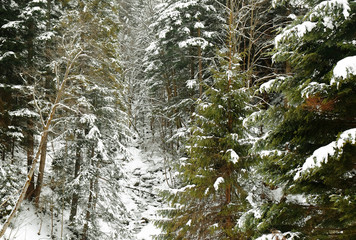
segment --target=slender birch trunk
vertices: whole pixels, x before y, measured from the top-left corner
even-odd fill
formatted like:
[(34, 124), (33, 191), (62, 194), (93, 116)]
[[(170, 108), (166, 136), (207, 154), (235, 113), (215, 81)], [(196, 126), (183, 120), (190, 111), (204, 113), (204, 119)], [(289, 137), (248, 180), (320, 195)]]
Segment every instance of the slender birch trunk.
[(69, 74), (75, 61), (82, 53), (81, 49), (67, 64), (65, 73), (63, 79), (62, 83), (60, 84), (54, 104), (53, 104), (48, 117), (46, 123), (43, 127), (43, 130), (41, 134), (40, 143), (38, 149), (34, 158), (30, 169), (27, 175), (27, 180), (24, 185), (19, 196), (17, 201), (13, 209), (4, 224), (0, 232), (0, 239), (4, 235), (12, 220), (15, 216), (16, 213), (20, 207), (26, 195), (27, 190), (31, 183), (35, 169), (41, 153), (41, 149), (42, 149), (47, 140), (48, 132), (55, 114), (56, 110), (59, 105), (60, 100), (61, 100), (64, 93), (66, 83), (69, 79)]

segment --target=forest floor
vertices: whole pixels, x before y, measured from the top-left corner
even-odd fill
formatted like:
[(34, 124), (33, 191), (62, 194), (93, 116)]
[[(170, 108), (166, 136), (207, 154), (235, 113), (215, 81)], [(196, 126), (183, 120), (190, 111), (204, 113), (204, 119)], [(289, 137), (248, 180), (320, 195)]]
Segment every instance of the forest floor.
[[(135, 144), (128, 148), (128, 151), (131, 156), (131, 160), (124, 163), (122, 169), (126, 176), (125, 180), (120, 181), (123, 186), (123, 190), (121, 194), (121, 200), (127, 210), (130, 221), (128, 225), (128, 229), (132, 234), (129, 239), (138, 240), (152, 240), (153, 236), (160, 233), (160, 230), (154, 226), (154, 220), (158, 219), (157, 210), (164, 207), (160, 196), (159, 191), (168, 187), (165, 180), (164, 171), (163, 157), (158, 148), (153, 144), (146, 146)], [(2, 240), (33, 240), (56, 239), (65, 239), (68, 232), (67, 225), (68, 225), (69, 211), (65, 210), (60, 214), (54, 214), (50, 212), (43, 213), (39, 213), (32, 204), (28, 202), (24, 202), (11, 227), (7, 231)], [(101, 231), (110, 234), (110, 227), (102, 225)]]

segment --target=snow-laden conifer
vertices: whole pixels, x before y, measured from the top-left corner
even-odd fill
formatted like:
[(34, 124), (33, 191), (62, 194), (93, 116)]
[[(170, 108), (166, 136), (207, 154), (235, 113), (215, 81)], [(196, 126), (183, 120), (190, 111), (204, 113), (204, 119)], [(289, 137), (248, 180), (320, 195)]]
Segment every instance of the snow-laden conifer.
[(265, 202), (259, 206), (260, 216), (252, 220), (257, 230), (266, 234), (272, 229), (277, 229), (287, 237), (292, 238), (294, 234), (286, 234), (292, 231), (299, 237), (308, 239), (333, 238), (338, 239), (355, 237), (355, 217), (355, 199), (351, 196), (355, 195), (354, 170), (355, 159), (352, 157), (355, 151), (354, 128), (356, 113), (353, 106), (355, 102), (355, 77), (353, 65), (353, 58), (356, 52), (354, 35), (348, 30), (355, 27), (355, 5), (353, 1), (300, 1), (298, 12), (306, 13), (297, 17), (279, 33), (275, 39), (276, 50), (273, 59), (277, 61), (286, 61), (291, 64), (288, 75), (271, 82), (272, 89), (279, 91), (279, 101), (274, 101), (265, 114), (269, 134), (263, 142), (269, 152), (261, 152), (263, 163), (260, 170), (268, 187), (274, 191), (280, 189), (281, 197), (269, 202)]

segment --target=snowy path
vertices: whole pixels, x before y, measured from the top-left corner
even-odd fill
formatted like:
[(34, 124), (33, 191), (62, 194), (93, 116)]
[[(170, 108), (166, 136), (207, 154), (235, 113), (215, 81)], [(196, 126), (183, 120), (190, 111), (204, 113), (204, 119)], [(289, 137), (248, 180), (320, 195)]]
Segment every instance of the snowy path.
[(128, 209), (135, 217), (129, 227), (134, 230), (137, 236), (133, 239), (142, 240), (149, 240), (153, 238), (152, 236), (161, 232), (154, 226), (153, 222), (157, 217), (156, 211), (160, 208), (162, 208), (161, 200), (158, 194), (160, 188), (166, 188), (164, 180), (163, 165), (163, 161), (161, 157), (151, 153), (144, 153), (139, 149), (132, 146), (129, 150), (133, 158), (133, 160), (127, 163), (124, 167), (124, 172), (126, 172), (129, 180), (126, 187), (129, 191), (127, 195), (122, 196), (123, 201)]
[[(122, 170), (124, 171), (127, 178), (119, 181), (122, 187), (123, 185), (123, 190), (121, 194), (121, 199), (125, 206), (131, 218), (128, 228), (134, 233), (130, 240), (152, 240), (153, 236), (160, 233), (160, 230), (154, 226), (154, 220), (158, 217), (156, 211), (163, 207), (161, 199), (159, 196), (159, 189), (167, 187), (164, 178), (162, 157), (158, 156), (156, 152), (143, 152), (137, 147), (129, 147), (129, 151), (132, 157), (131, 161), (125, 163)], [(60, 240), (62, 235), (64, 240), (67, 233), (66, 224), (62, 227), (62, 223), (65, 223), (69, 216), (68, 210), (64, 211), (64, 217), (60, 216), (54, 216), (53, 223), (49, 213), (42, 215), (36, 213), (36, 209), (30, 204), (25, 202), (20, 212), (14, 221), (14, 227), (6, 232), (6, 238), (1, 238), (0, 240), (8, 239), (15, 240), (30, 240), (51, 239), (51, 233)], [(101, 229), (106, 232), (106, 229)]]

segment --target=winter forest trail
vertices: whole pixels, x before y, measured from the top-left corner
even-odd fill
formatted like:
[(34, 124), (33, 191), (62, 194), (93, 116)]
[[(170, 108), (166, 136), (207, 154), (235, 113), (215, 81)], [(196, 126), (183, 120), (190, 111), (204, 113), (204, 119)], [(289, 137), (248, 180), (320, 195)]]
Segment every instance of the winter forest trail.
[[(123, 164), (122, 169), (125, 174), (121, 180), (119, 180), (123, 190), (120, 194), (121, 201), (125, 208), (129, 219), (126, 230), (133, 234), (127, 239), (141, 240), (151, 240), (155, 234), (159, 234), (160, 230), (154, 226), (154, 220), (157, 219), (157, 210), (164, 207), (159, 194), (160, 189), (167, 188), (164, 176), (163, 160), (158, 151), (155, 147), (146, 151), (136, 143), (127, 149), (131, 159)], [(38, 213), (34, 206), (26, 202), (17, 216), (14, 220), (13, 228), (9, 228), (4, 239), (9, 240), (30, 240), (51, 239), (50, 236), (55, 236), (55, 239), (61, 239), (61, 236), (65, 238), (68, 231), (66, 223), (68, 224), (69, 211), (64, 211), (62, 219), (61, 214), (55, 214), (51, 217), (51, 213)], [(110, 228), (106, 226), (102, 225), (102, 230), (110, 235)], [(62, 230), (62, 222), (65, 222)]]
[(239, 0), (66, 0), (61, 1), (39, 0), (7, 0), (0, 3), (0, 240), (122, 240), (225, 239), (285, 240), (306, 239), (356, 239), (356, 34), (356, 0)]
[(161, 232), (154, 226), (153, 221), (158, 217), (156, 212), (159, 208), (163, 207), (161, 199), (159, 195), (159, 190), (162, 188), (167, 188), (164, 180), (163, 161), (162, 157), (158, 155), (158, 152), (153, 150), (145, 152), (137, 146), (135, 147), (130, 147), (129, 150), (133, 159), (126, 164), (123, 168), (127, 175), (127, 194), (123, 195), (123, 202), (133, 217), (132, 221), (128, 226), (133, 229), (137, 240), (153, 239), (151, 235)]

